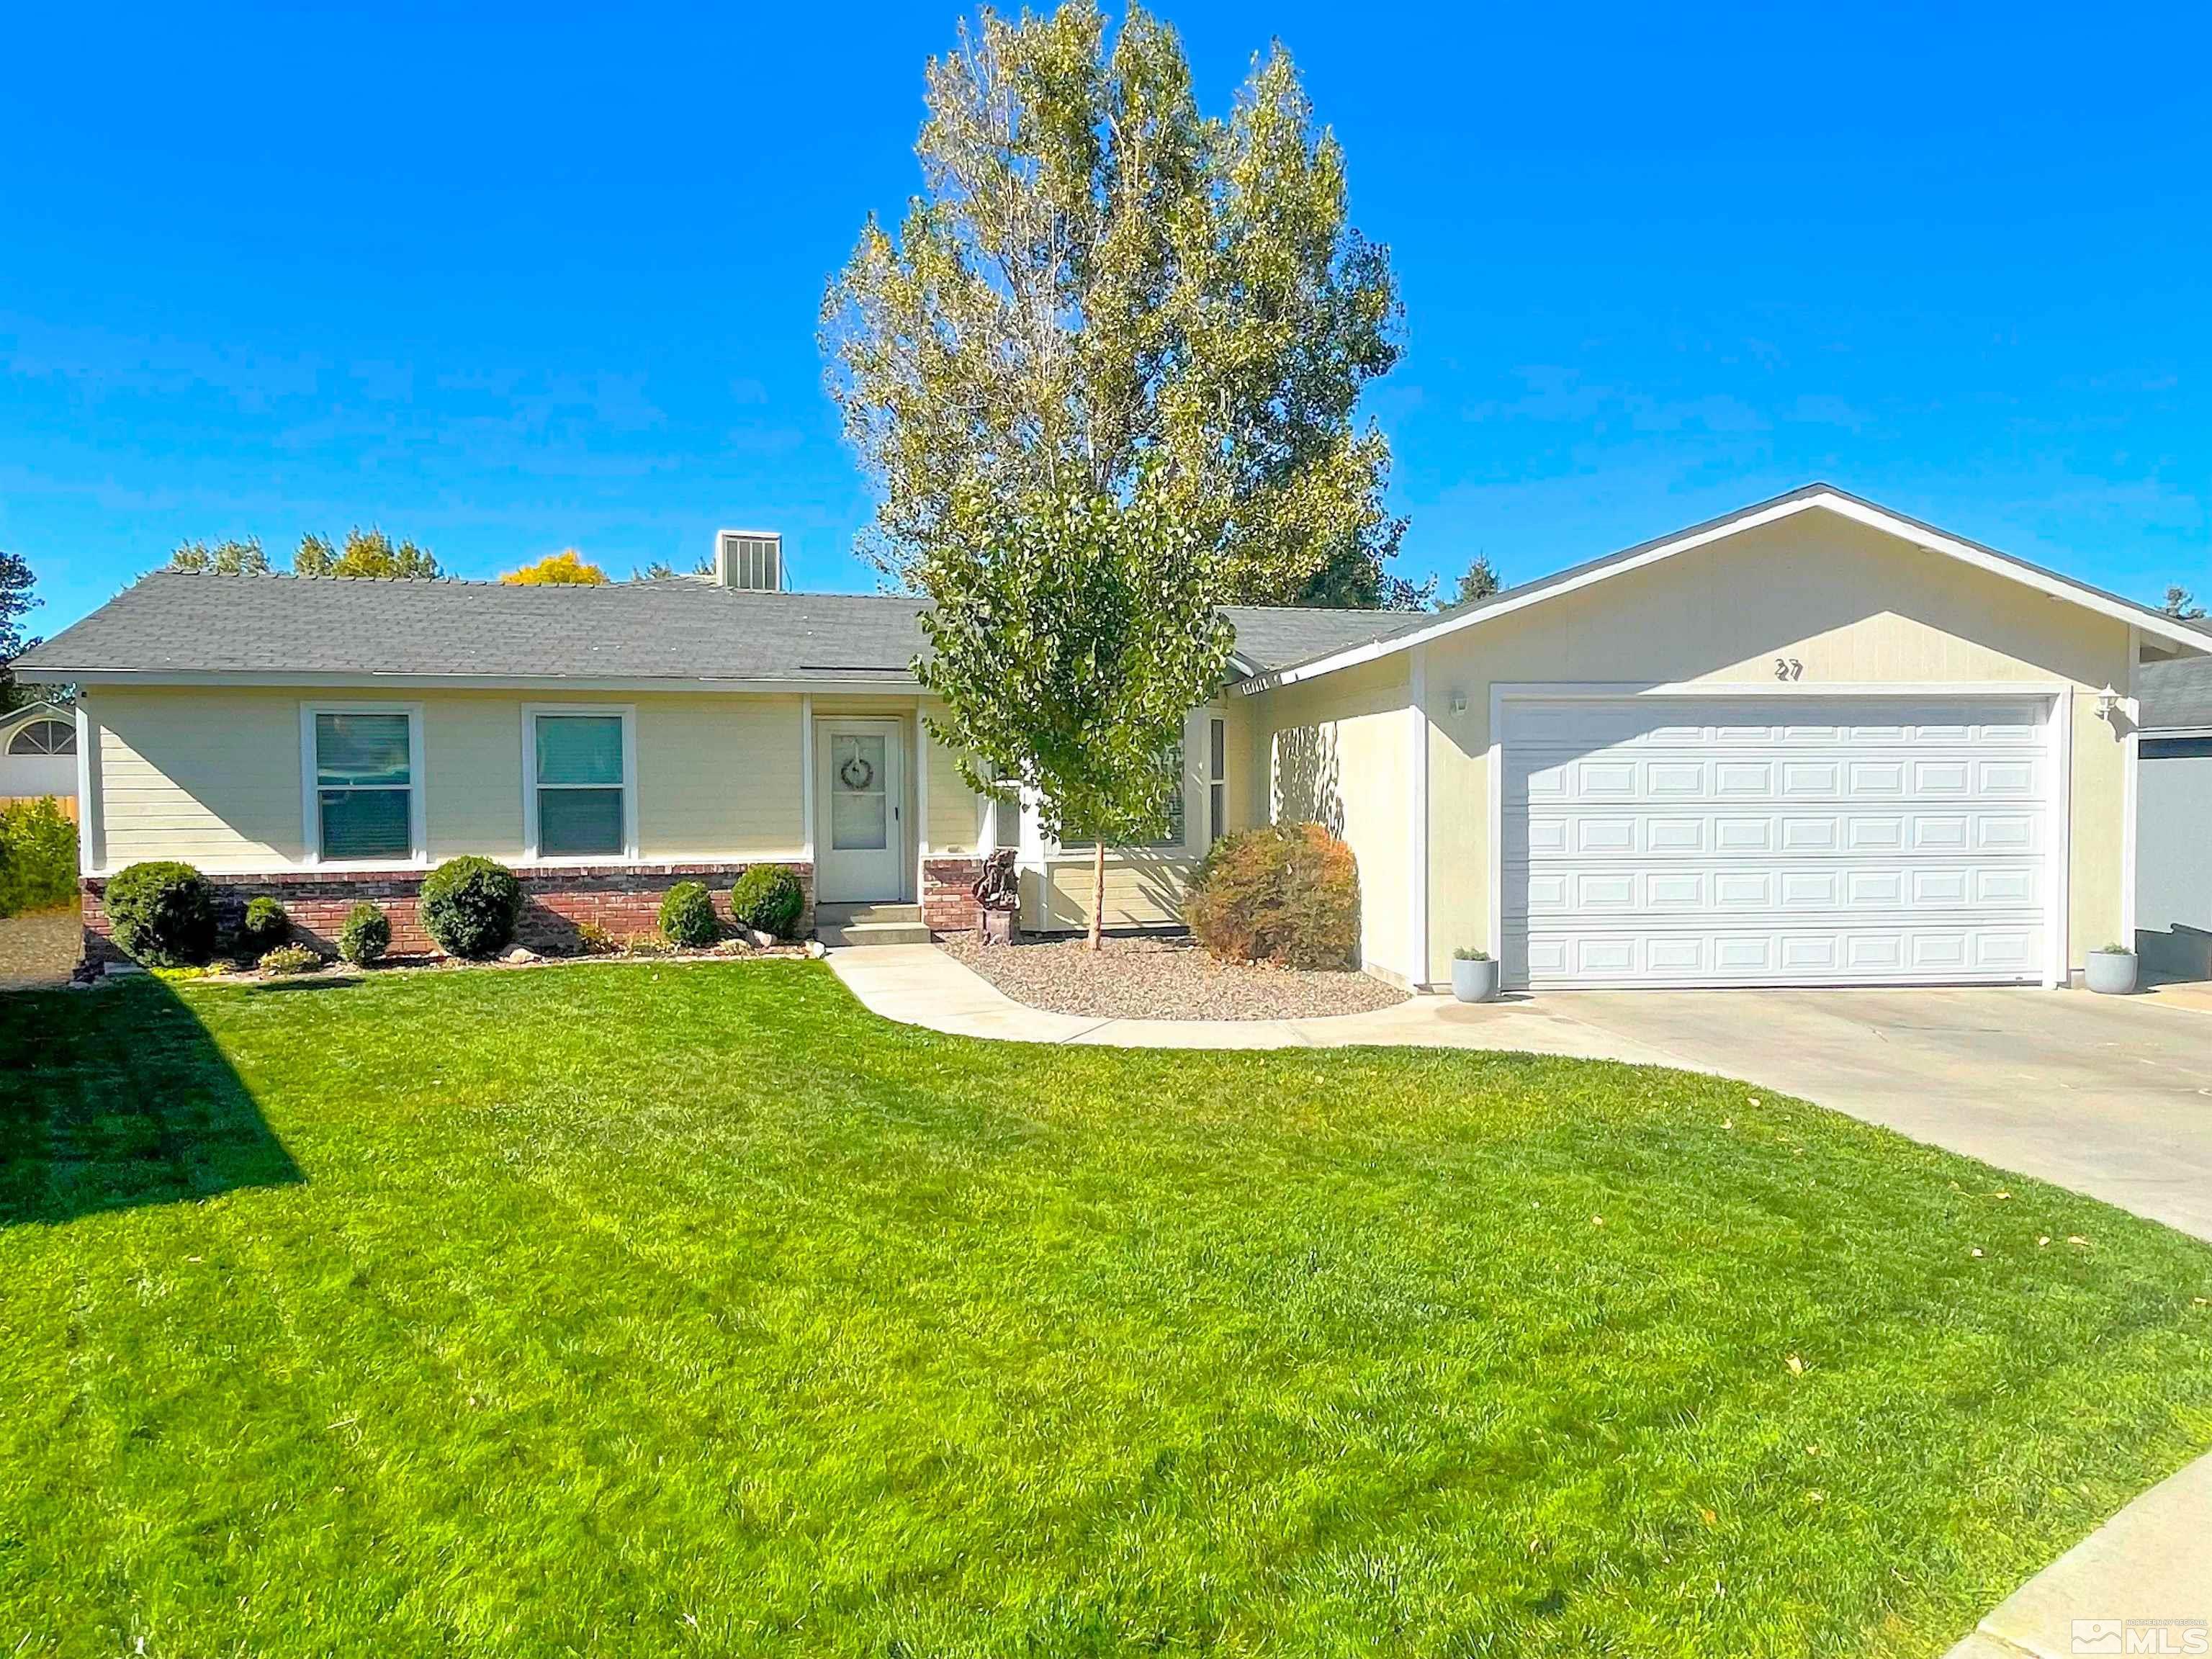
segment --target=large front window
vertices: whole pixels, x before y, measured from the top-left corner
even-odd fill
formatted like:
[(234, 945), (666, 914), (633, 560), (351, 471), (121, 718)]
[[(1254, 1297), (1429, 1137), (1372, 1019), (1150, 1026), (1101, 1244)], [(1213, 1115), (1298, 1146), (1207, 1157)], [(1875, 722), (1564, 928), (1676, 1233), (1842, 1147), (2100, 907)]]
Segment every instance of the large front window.
[(621, 714), (538, 714), (533, 717), (534, 786), (537, 855), (546, 858), (621, 857), (627, 850), (625, 785), (625, 721)]
[(414, 855), (414, 791), (416, 787), (409, 714), (398, 711), (319, 711), (313, 715), (319, 854), (323, 860), (341, 862), (404, 860)]
[[(1167, 750), (1163, 761), (1170, 769), (1174, 781), (1166, 805), (1165, 820), (1160, 835), (1132, 844), (1136, 848), (1160, 850), (1181, 849), (1185, 836), (1185, 806), (1183, 784), (1184, 748), (1179, 738)], [(1096, 837), (1086, 830), (1072, 824), (1065, 826), (1058, 845), (1062, 851), (1088, 851), (1096, 847)]]

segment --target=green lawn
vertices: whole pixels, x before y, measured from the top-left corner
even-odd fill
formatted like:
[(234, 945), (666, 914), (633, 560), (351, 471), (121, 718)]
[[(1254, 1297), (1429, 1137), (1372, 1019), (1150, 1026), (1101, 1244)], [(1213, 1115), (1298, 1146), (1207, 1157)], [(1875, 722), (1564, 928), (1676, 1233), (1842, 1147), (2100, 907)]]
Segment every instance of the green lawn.
[(246, 1654), (1938, 1653), (1990, 1605), (2131, 1495), (2212, 1443), (2212, 1249), (2111, 1210), (1735, 1084), (1620, 1066), (1460, 1053), (1146, 1054), (981, 1045), (890, 1026), (862, 1012), (820, 966), (783, 963), (400, 975), (300, 988), (129, 985), (0, 1002), (0, 1654)]

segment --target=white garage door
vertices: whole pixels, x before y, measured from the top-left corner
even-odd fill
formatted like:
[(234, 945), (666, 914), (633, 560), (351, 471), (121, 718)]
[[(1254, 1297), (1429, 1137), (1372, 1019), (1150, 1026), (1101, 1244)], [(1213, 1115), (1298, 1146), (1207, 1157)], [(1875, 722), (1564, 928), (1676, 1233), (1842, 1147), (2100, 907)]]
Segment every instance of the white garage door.
[(1685, 700), (1669, 696), (1504, 702), (1504, 962), (1506, 983), (1535, 987), (2038, 981), (2045, 966), (2050, 757), (2044, 742), (2047, 699), (1923, 701), (1788, 697)]

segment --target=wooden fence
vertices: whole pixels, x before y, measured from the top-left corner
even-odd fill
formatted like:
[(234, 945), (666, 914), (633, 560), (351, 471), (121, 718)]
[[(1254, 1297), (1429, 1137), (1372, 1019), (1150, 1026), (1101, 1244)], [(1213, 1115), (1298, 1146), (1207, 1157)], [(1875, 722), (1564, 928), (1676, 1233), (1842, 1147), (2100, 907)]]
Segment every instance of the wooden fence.
[(32, 801), (44, 799), (54, 800), (65, 817), (73, 823), (80, 822), (78, 801), (75, 796), (33, 797), (29, 796), (14, 797), (0, 796), (0, 810), (19, 804), (27, 804)]

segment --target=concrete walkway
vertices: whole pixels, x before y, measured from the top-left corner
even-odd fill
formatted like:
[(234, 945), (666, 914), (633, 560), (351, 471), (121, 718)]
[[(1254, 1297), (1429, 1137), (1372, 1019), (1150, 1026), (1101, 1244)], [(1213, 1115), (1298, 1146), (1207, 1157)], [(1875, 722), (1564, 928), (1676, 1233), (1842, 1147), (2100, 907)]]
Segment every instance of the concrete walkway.
[(828, 958), (833, 969), (866, 1006), (885, 1018), (956, 1036), (988, 1039), (1141, 1048), (1254, 1049), (1380, 1045), (1431, 1046), (1516, 1051), (1660, 1065), (1681, 1065), (1680, 1059), (1653, 1047), (1587, 1025), (1549, 1000), (1464, 1005), (1445, 997), (1417, 997), (1384, 1009), (1348, 1015), (1289, 1020), (1152, 1020), (1081, 1017), (1042, 1011), (1020, 1004), (933, 945), (833, 951)]
[[(1662, 1065), (1748, 1078), (1947, 1147), (2099, 1196), (2205, 1238), (2212, 1236), (2212, 989), (2169, 987), (2127, 1000), (2025, 990), (1584, 994), (1474, 1006), (1426, 996), (1371, 1012), (1315, 1019), (1246, 1021), (1093, 1019), (1039, 1011), (1018, 1003), (933, 945), (832, 951), (830, 964), (862, 1003), (884, 1017), (952, 1035), (1051, 1043), (1246, 1049), (1395, 1044), (1505, 1050)], [(2197, 1653), (2212, 1632), (2212, 1456), (2204, 1457), (2146, 1493), (1990, 1613), (1948, 1659), (2055, 1659), (2080, 1653)]]

